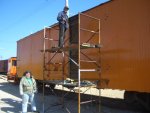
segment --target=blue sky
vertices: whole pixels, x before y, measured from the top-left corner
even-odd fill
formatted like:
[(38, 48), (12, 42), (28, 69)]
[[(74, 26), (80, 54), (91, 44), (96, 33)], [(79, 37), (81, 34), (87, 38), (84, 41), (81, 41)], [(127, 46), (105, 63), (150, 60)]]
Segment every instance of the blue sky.
[[(0, 0), (0, 48), (0, 60), (3, 59), (7, 59), (11, 57), (15, 57), (17, 52), (17, 43), (16, 41), (25, 37), (44, 28), (44, 26), (49, 26), (57, 22), (56, 18), (58, 13), (62, 10), (65, 4), (65, 0)], [(70, 11), (69, 9), (70, 16), (72, 16), (78, 13), (86, 10), (105, 2), (109, 0), (69, 0), (69, 5)]]

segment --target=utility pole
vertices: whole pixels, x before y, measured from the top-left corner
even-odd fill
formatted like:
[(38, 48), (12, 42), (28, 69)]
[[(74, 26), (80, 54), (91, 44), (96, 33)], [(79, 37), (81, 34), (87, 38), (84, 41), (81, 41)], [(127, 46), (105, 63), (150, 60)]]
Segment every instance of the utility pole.
[[(69, 9), (69, 2), (68, 0), (65, 0), (65, 7), (66, 5)], [(69, 10), (68, 10), (67, 14), (69, 18)]]
[(65, 6), (68, 6), (69, 8), (68, 4), (68, 0), (65, 0)]

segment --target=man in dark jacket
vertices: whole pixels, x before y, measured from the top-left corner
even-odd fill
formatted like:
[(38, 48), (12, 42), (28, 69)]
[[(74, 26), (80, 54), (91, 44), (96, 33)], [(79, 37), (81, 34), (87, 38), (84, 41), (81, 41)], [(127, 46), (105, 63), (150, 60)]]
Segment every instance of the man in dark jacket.
[(59, 47), (63, 47), (64, 43), (65, 33), (69, 26), (68, 21), (67, 11), (70, 9), (66, 6), (65, 6), (63, 10), (64, 11), (59, 12), (57, 18), (57, 19), (59, 22), (59, 41), (58, 45)]

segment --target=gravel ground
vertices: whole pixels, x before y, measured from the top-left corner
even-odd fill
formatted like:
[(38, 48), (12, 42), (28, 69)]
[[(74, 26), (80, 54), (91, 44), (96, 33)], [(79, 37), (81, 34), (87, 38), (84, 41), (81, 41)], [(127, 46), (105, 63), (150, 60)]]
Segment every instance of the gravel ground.
[[(39, 113), (43, 113), (43, 111), (45, 111), (45, 113), (67, 113), (67, 111), (70, 111), (70, 113), (77, 113), (77, 95), (72, 93), (65, 97), (68, 97), (63, 100), (64, 105), (63, 103), (64, 106), (62, 106), (62, 99), (60, 96), (60, 91), (56, 90), (55, 92), (59, 94), (59, 96), (56, 96), (52, 95), (52, 92), (46, 92), (46, 93), (43, 99), (43, 93), (41, 92), (37, 93), (35, 99), (36, 97), (36, 101), (37, 109), (41, 112)], [(142, 110), (140, 105), (137, 104), (133, 105), (128, 104), (124, 102), (123, 97), (123, 95), (124, 91), (114, 90), (101, 90), (101, 98), (100, 113), (146, 113), (146, 112)], [(6, 77), (1, 75), (0, 76), (0, 113), (21, 113), (21, 96), (19, 95), (19, 91), (18, 86), (11, 82), (7, 82)], [(90, 104), (85, 104), (81, 105), (81, 113), (99, 113), (99, 104), (95, 102), (96, 103)], [(98, 91), (94, 89), (93, 89), (86, 93), (88, 93), (98, 95)], [(57, 89), (61, 88), (59, 87), (61, 86), (57, 86)], [(28, 110), (29, 112), (30, 110), (30, 106)], [(96, 97), (98, 96), (93, 96)], [(110, 97), (112, 98), (107, 98)], [(43, 109), (44, 106), (44, 110)]]

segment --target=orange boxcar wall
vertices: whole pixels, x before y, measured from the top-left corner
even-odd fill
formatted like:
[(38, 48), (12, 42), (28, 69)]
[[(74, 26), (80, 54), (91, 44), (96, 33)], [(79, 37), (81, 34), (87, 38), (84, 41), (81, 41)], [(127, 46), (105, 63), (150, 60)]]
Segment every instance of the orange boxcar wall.
[(23, 73), (27, 70), (31, 70), (32, 72), (31, 68), (32, 70), (31, 64), (32, 66), (31, 61), (32, 61), (31, 56), (31, 48), (32, 50), (31, 45), (32, 45), (31, 41), (32, 39), (28, 37), (29, 38), (26, 38), (22, 39), (17, 42), (17, 73), (19, 77), (22, 77)]
[[(40, 51), (43, 50), (44, 42), (43, 37), (44, 39), (44, 30), (40, 30), (42, 31), (37, 32), (22, 39), (17, 42), (17, 55), (18, 59), (17, 64), (17, 73), (20, 78), (26, 70), (30, 70), (32, 73), (35, 79), (39, 80), (43, 80), (43, 52)], [(46, 49), (51, 49), (49, 48), (54, 47), (58, 45), (58, 26), (54, 26), (52, 29), (48, 28), (46, 30), (46, 38), (52, 39), (56, 41), (49, 42), (51, 41), (49, 40), (45, 40), (46, 42)], [(47, 70), (55, 70), (53, 71), (45, 71), (44, 78), (44, 80), (61, 80), (62, 78), (62, 66), (61, 67), (60, 65), (58, 70), (50, 65), (51, 64), (47, 64), (46, 66)], [(57, 64), (58, 63), (62, 63), (62, 53), (58, 53), (54, 58), (52, 62)], [(46, 52), (45, 55), (45, 63), (48, 63), (51, 58), (52, 56), (53, 58), (54, 53), (49, 54), (51, 53)], [(66, 65), (65, 69), (65, 73), (68, 73), (68, 68)], [(65, 74), (65, 79), (67, 75), (68, 74)], [(67, 59), (64, 60), (67, 62)], [(61, 71), (57, 71), (60, 70), (61, 70)]]
[[(149, 45), (150, 39), (150, 12), (149, 14), (150, 8), (150, 1), (148, 0), (114, 0), (107, 3), (87, 11), (84, 13), (91, 15), (95, 17), (100, 18), (101, 22), (101, 43), (103, 46), (101, 49), (101, 53), (102, 71), (101, 76), (103, 81), (101, 87), (107, 88), (118, 89), (122, 89), (134, 91), (146, 92), (150, 92), (150, 83), (149, 85), (150, 77), (150, 72), (149, 68), (150, 60), (150, 43)], [(93, 26), (89, 26), (89, 28), (91, 27)]]

